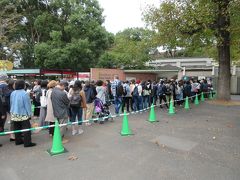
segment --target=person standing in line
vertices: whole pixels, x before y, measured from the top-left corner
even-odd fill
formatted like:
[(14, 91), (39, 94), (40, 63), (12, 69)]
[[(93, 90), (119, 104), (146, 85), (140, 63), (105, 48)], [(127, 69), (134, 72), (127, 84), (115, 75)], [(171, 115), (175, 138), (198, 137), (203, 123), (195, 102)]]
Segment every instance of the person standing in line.
[[(10, 98), (11, 110), (10, 109), (11, 117), (12, 122), (13, 120), (14, 126), (14, 130), (18, 130), (27, 129), (31, 128), (30, 120), (32, 115), (31, 108), (31, 103), (30, 98), (26, 91), (24, 90), (25, 88), (25, 84), (24, 80), (17, 80), (15, 83), (15, 91), (13, 91)], [(20, 133), (16, 133), (15, 136), (15, 144), (18, 145), (24, 144), (24, 147), (31, 147), (36, 145), (36, 143), (32, 143), (31, 138), (31, 131), (25, 131), (27, 132)], [(23, 135), (23, 140), (22, 137), (22, 133)]]
[(158, 86), (157, 93), (159, 97), (160, 108), (164, 108), (162, 106), (162, 99), (164, 101), (167, 108), (168, 108), (168, 106), (166, 98), (166, 86), (164, 85), (164, 81), (162, 80), (160, 80), (160, 82)]
[(142, 92), (143, 96), (143, 109), (150, 107), (150, 98), (151, 90), (151, 86), (150, 82), (145, 82), (145, 81), (142, 83), (143, 87), (143, 94)]
[[(88, 120), (92, 119), (94, 108), (94, 101), (96, 97), (96, 92), (95, 94), (94, 90), (89, 81), (86, 81), (85, 84), (84, 88), (84, 92), (86, 97), (86, 107), (87, 105), (86, 112), (86, 120)], [(89, 122), (86, 123), (87, 127), (88, 126), (92, 124)]]
[(133, 105), (133, 110), (135, 111), (139, 110), (139, 106), (138, 102), (139, 104), (138, 99), (139, 94), (138, 91), (138, 87), (134, 79), (131, 81), (132, 86), (131, 95), (132, 93)]
[[(0, 115), (2, 119), (2, 114), (4, 114), (3, 110), (4, 108), (3, 109), (2, 99), (0, 97)], [(2, 147), (2, 144), (0, 144), (0, 147)], [(3, 117), (4, 119), (4, 116)], [(15, 139), (14, 138), (14, 140), (15, 140)]]
[(143, 108), (143, 96), (142, 98), (143, 89), (141, 83), (141, 82), (142, 81), (138, 80), (137, 79), (136, 84), (138, 91), (138, 110), (142, 110)]
[(113, 95), (114, 99), (115, 111), (116, 114), (119, 114), (119, 112), (122, 102), (122, 94), (119, 92), (123, 91), (123, 87), (120, 80), (119, 79), (118, 75), (115, 75), (114, 78), (114, 80), (111, 87), (111, 91)]
[(184, 85), (184, 90), (183, 88), (184, 94), (184, 98), (189, 97), (191, 97), (191, 86), (190, 81), (186, 81)]
[(207, 98), (208, 98), (208, 92), (207, 94), (208, 90), (208, 84), (206, 79), (203, 79), (201, 85), (200, 86), (201, 92), (205, 93), (204, 94), (204, 97)]
[[(14, 80), (9, 80), (8, 84), (9, 94), (12, 95), (10, 94), (14, 91), (14, 87), (15, 81)], [(13, 121), (12, 122), (10, 117), (10, 131), (13, 131), (14, 130), (14, 126)], [(15, 141), (15, 134), (10, 134), (10, 142), (13, 141)], [(9, 97), (9, 108), (10, 106), (10, 96)], [(27, 94), (29, 95), (28, 92)], [(10, 109), (9, 110), (10, 112)]]
[(40, 112), (40, 104), (41, 106), (40, 102), (41, 90), (41, 85), (40, 87), (41, 81), (39, 80), (35, 80), (34, 82), (34, 86), (32, 91), (33, 93), (33, 104), (35, 108), (34, 109), (34, 118), (35, 120), (38, 116), (39, 118)]
[(177, 104), (181, 106), (182, 106), (183, 102), (183, 81), (179, 81), (177, 84), (176, 89), (176, 96)]
[(129, 111), (130, 113), (130, 107), (129, 109), (131, 99), (132, 97), (131, 98), (131, 93), (129, 83), (128, 81), (125, 81), (123, 85), (124, 93), (122, 107), (122, 112), (124, 112), (125, 106), (126, 104), (127, 108), (126, 107), (128, 113)]
[(2, 103), (2, 108), (3, 108), (0, 115), (0, 132), (4, 132), (4, 128), (7, 117), (7, 112), (9, 112), (10, 108), (10, 94), (11, 94), (9, 90), (7, 82), (6, 82), (8, 78), (7, 74), (3, 73), (1, 73), (0, 76), (0, 96)]
[(41, 88), (40, 103), (40, 111), (39, 122), (39, 126), (43, 126), (45, 125), (45, 121), (47, 110), (47, 98), (46, 96), (47, 92), (47, 88), (48, 82), (47, 80), (43, 80), (42, 82), (41, 80)]
[(197, 96), (195, 95), (198, 95), (200, 87), (200, 85), (197, 80), (192, 81), (194, 80), (190, 81), (192, 82), (191, 85), (191, 91), (193, 98), (192, 97), (192, 102), (194, 102), (194, 101)]
[(155, 106), (158, 98), (157, 91), (157, 89), (158, 85), (157, 85), (156, 81), (153, 81), (152, 86), (151, 92), (152, 96), (152, 102)]
[(173, 94), (172, 90), (173, 86), (171, 85), (171, 81), (169, 80), (165, 82), (167, 83), (165, 84), (166, 88), (166, 97), (168, 104), (169, 106), (170, 104), (170, 102), (172, 98)]
[(176, 87), (177, 85), (175, 80), (173, 79), (171, 79), (170, 87), (171, 91), (171, 96), (172, 94), (171, 98), (172, 96), (171, 101), (172, 99), (175, 107), (176, 104), (176, 90), (177, 88)]
[(130, 97), (130, 103), (131, 111), (134, 111), (134, 104), (133, 93), (135, 86), (135, 80), (131, 80), (130, 83), (130, 95), (131, 99)]
[(81, 124), (82, 126), (83, 114), (83, 109), (86, 109), (86, 99), (84, 91), (82, 90), (82, 86), (81, 81), (77, 80), (76, 80), (72, 88), (70, 88), (68, 95), (68, 97), (70, 101), (70, 120), (73, 124), (74, 121), (75, 123), (77, 118), (78, 123), (74, 125), (72, 125), (72, 135), (81, 134), (83, 133), (83, 131), (80, 127)]
[[(51, 80), (48, 84), (47, 86), (48, 88), (46, 95), (47, 99), (47, 111), (46, 115), (45, 122), (49, 123), (49, 125), (54, 125), (55, 123), (55, 118), (53, 112), (52, 101), (51, 96), (53, 88), (55, 88), (55, 87), (57, 84), (57, 82), (53, 80)], [(54, 132), (54, 127), (49, 127), (49, 135), (52, 136), (53, 136)]]
[[(57, 84), (57, 85), (52, 91), (51, 97), (52, 101), (53, 112), (54, 116), (58, 120), (59, 124), (63, 124), (67, 123), (68, 119), (69, 104), (70, 102), (65, 91), (65, 83), (63, 82), (61, 82)], [(61, 126), (61, 133), (62, 137), (64, 137), (66, 130), (67, 126), (63, 126), (62, 128)], [(68, 141), (68, 139), (63, 139), (63, 143), (67, 143)]]
[(106, 86), (106, 101), (108, 105), (111, 105), (113, 97), (112, 96), (111, 89), (111, 85), (110, 80), (106, 80), (106, 84), (105, 82)]
[(103, 85), (103, 81), (99, 80), (96, 82), (96, 90), (97, 94), (96, 97), (100, 99), (105, 106), (106, 103), (106, 89)]

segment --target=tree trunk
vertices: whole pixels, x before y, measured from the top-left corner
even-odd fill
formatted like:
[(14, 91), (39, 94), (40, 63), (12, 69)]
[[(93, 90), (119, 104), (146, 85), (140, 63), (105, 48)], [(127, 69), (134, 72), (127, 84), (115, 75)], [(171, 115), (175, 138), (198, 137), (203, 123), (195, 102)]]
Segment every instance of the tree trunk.
[(230, 22), (230, 18), (228, 6), (229, 6), (229, 0), (222, 0), (218, 1), (218, 52), (219, 64), (218, 77), (217, 98), (223, 100), (230, 100), (230, 82), (231, 78), (230, 71), (230, 34), (229, 30)]

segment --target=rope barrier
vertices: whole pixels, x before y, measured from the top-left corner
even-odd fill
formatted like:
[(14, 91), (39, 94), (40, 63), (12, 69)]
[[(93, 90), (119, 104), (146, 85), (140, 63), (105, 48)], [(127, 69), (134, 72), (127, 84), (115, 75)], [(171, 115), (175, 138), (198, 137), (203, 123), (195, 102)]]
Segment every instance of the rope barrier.
[[(116, 114), (103, 117), (99, 118), (90, 119), (81, 121), (71, 122), (64, 123), (59, 125), (61, 127), (70, 125), (74, 125), (80, 123), (90, 123), (96, 121), (98, 121), (110, 118), (114, 118), (124, 116), (124, 113), (120, 113), (122, 114)], [(33, 131), (45, 129), (52, 127), (55, 127), (55, 124), (51, 125), (49, 125), (37, 127), (25, 129), (19, 130), (10, 131), (4, 132), (0, 132), (0, 136), (4, 136), (5, 135), (18, 133), (22, 132)], [(141, 113), (150, 109), (151, 107), (150, 105), (150, 107), (142, 109), (143, 110), (133, 111), (126, 114), (128, 115)], [(157, 107), (159, 106), (168, 104), (168, 102), (163, 103), (154, 105), (152, 106)], [(210, 92), (203, 92), (203, 94), (208, 94), (216, 92), (214, 91)], [(173, 102), (176, 102), (185, 100), (186, 98), (181, 99), (183, 100), (173, 100)], [(188, 98), (192, 98), (197, 96), (200, 94), (196, 94), (196, 95), (188, 97)]]

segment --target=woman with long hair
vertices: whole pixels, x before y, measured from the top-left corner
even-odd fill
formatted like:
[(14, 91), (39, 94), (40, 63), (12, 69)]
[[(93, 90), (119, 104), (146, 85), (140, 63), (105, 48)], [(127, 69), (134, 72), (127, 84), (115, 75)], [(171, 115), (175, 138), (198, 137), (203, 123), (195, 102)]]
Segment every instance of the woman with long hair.
[(76, 80), (72, 88), (69, 90), (68, 97), (70, 101), (70, 120), (72, 123), (77, 121), (79, 123), (72, 125), (72, 135), (81, 134), (83, 133), (83, 130), (78, 126), (82, 125), (82, 123), (83, 117), (82, 119), (83, 113), (83, 109), (87, 108), (86, 107), (86, 99), (84, 91), (82, 89), (82, 85), (81, 81), (77, 80)]

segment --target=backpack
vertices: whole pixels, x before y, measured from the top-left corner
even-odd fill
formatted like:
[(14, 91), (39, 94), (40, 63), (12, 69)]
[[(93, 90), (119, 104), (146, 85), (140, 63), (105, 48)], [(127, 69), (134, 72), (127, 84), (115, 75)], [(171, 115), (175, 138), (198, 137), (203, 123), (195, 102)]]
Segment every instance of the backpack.
[(70, 107), (77, 108), (81, 107), (81, 104), (82, 98), (80, 94), (80, 92), (78, 89), (77, 91), (73, 91), (72, 97), (70, 99)]
[(163, 84), (159, 84), (158, 87), (157, 92), (159, 97), (160, 96), (164, 94), (163, 89), (164, 85)]
[(124, 89), (122, 84), (121, 83), (120, 81), (117, 85), (116, 90), (116, 94), (119, 98), (120, 97), (124, 95)]
[(138, 87), (139, 86), (135, 86), (132, 93), (132, 96), (139, 96)]
[(10, 108), (10, 91), (7, 85), (3, 87), (0, 87), (0, 96), (2, 104), (2, 106), (6, 108), (8, 112)]
[(40, 97), (40, 101), (41, 107), (47, 107), (47, 99), (46, 95), (47, 91), (46, 89), (42, 89), (42, 92)]

